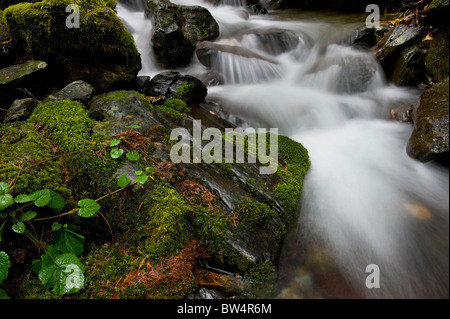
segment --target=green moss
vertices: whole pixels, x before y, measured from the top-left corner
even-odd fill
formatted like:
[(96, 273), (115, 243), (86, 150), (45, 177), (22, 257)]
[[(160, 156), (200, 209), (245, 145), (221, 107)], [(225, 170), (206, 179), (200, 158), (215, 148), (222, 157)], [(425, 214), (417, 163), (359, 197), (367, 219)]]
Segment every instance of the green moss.
[(62, 151), (67, 154), (62, 159), (69, 175), (70, 181), (69, 185), (75, 190), (79, 198), (92, 198), (99, 197), (109, 192), (111, 187), (115, 187), (113, 181), (112, 176), (121, 162), (115, 161), (108, 156), (97, 154), (96, 153), (105, 141), (104, 135), (90, 134), (95, 122), (90, 119), (82, 103), (66, 100), (40, 104), (34, 111), (29, 121), (43, 127), (49, 139)]
[(276, 268), (271, 261), (267, 261), (261, 264), (256, 264), (249, 268), (245, 274), (246, 279), (250, 279), (258, 282), (262, 282), (274, 274)]
[(44, 138), (42, 134), (31, 124), (22, 122), (0, 125), (0, 181), (10, 182), (18, 176), (14, 189), (15, 194), (29, 193), (39, 189), (49, 188), (55, 191), (65, 198), (69, 198), (71, 193), (64, 181), (63, 166), (60, 161), (55, 157), (59, 154), (50, 141)]
[(146, 249), (151, 255), (156, 257), (167, 256), (175, 254), (181, 249), (182, 245), (189, 240), (189, 235), (187, 219), (188, 215), (192, 213), (192, 207), (187, 204), (182, 196), (172, 189), (162, 186), (156, 186), (152, 191), (150, 196), (143, 202), (141, 210), (149, 219), (143, 226), (142, 230), (145, 235), (145, 241)]
[(176, 92), (172, 95), (174, 98), (184, 100), (188, 100), (195, 86), (195, 83), (190, 81), (187, 81), (185, 82), (177, 88)]
[(266, 204), (260, 202), (247, 200), (242, 206), (237, 210), (239, 214), (239, 222), (244, 224), (255, 223), (260, 224), (263, 228), (274, 220), (280, 220), (277, 212), (276, 212)]
[(39, 279), (37, 275), (36, 276), (33, 271), (30, 275), (30, 277), (23, 281), (17, 292), (16, 299), (37, 299), (41, 300), (50, 299), (57, 299), (59, 296), (53, 293), (51, 289), (46, 289), (43, 285)]
[(175, 98), (171, 98), (166, 101), (165, 100), (164, 106), (170, 108), (171, 108), (181, 113), (188, 112), (191, 110), (186, 106), (186, 103), (182, 100)]
[(168, 107), (164, 105), (157, 105), (157, 108), (164, 113), (168, 115), (174, 119), (179, 120), (183, 119), (184, 115), (178, 111), (172, 108)]
[(231, 265), (236, 256), (236, 252), (231, 248), (226, 239), (226, 231), (232, 227), (232, 222), (228, 215), (222, 211), (218, 210), (210, 210), (206, 208), (196, 206), (193, 214), (189, 217), (190, 225), (193, 234), (199, 241), (202, 246), (206, 248), (212, 259), (220, 264), (225, 262)]
[(282, 165), (278, 167), (277, 173), (283, 181), (274, 187), (274, 198), (281, 200), (287, 214), (284, 218), (289, 226), (294, 222), (298, 214), (298, 203), (303, 186), (303, 181), (311, 164), (309, 158), (308, 151), (300, 143), (296, 142), (285, 136), (279, 136), (278, 142), (279, 154), (279, 159)]

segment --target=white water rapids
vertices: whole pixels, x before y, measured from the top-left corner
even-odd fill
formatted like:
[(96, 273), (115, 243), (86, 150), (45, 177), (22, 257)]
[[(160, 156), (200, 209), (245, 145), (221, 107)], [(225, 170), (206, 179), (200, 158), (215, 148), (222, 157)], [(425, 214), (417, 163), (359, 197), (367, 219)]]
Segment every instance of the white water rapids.
[[(213, 6), (201, 0), (172, 0), (175, 4), (200, 5), (207, 7), (220, 26), (221, 34), (220, 42), (245, 48), (267, 59), (248, 58), (221, 52), (214, 66), (223, 76), (224, 84), (208, 88), (208, 100), (219, 103), (216, 112), (230, 121), (242, 126), (278, 128), (280, 132), (303, 144), (309, 151), (312, 165), (304, 184), (298, 228), (298, 250), (304, 250), (306, 241), (311, 248), (323, 251), (332, 261), (326, 266), (314, 263), (291, 265), (287, 272), (296, 267), (315, 273), (322, 267), (339, 274), (360, 298), (448, 298), (449, 264), (449, 171), (432, 163), (422, 164), (408, 157), (406, 147), (412, 128), (410, 124), (398, 123), (389, 118), (391, 109), (400, 104), (417, 104), (420, 91), (410, 88), (401, 88), (388, 84), (372, 53), (358, 50), (338, 43), (352, 30), (364, 23), (366, 17), (351, 15), (338, 17), (325, 13), (314, 16), (287, 11), (248, 17), (237, 6)], [(144, 18), (142, 11), (130, 11), (119, 4), (118, 14), (131, 30), (142, 57), (143, 67), (141, 74), (153, 76), (161, 71), (153, 58), (150, 45), (151, 21)], [(255, 32), (268, 29), (287, 30), (296, 35), (295, 47), (285, 52), (275, 53), (263, 48)], [(371, 264), (378, 264), (380, 271), (380, 289), (366, 288), (366, 267)], [(179, 72), (195, 75), (207, 72), (206, 68), (194, 57), (191, 65)], [(336, 293), (323, 295), (339, 298), (339, 286)], [(296, 249), (296, 244), (291, 242), (286, 249)], [(302, 257), (297, 262), (306, 263), (309, 257)], [(238, 4), (242, 1), (227, 1)], [(326, 289), (326, 285), (317, 289)]]

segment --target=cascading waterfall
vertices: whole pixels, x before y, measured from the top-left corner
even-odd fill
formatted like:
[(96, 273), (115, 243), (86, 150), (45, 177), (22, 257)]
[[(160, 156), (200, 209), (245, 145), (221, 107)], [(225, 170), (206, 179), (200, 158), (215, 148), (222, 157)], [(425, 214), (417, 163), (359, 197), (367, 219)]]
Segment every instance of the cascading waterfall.
[[(421, 298), (448, 297), (449, 265), (448, 260), (449, 242), (449, 171), (432, 164), (422, 164), (408, 157), (405, 148), (412, 130), (411, 125), (390, 121), (390, 110), (401, 103), (417, 104), (419, 93), (416, 89), (400, 88), (388, 84), (372, 54), (339, 44), (339, 39), (357, 26), (352, 23), (343, 23), (345, 18), (328, 17), (303, 20), (294, 15), (244, 16), (239, 8), (228, 6), (214, 6), (200, 0), (171, 0), (182, 5), (201, 5), (207, 7), (221, 26), (221, 40), (251, 51), (264, 58), (249, 57), (220, 51), (213, 69), (224, 76), (224, 84), (209, 88), (208, 99), (219, 103), (216, 112), (242, 126), (278, 128), (280, 132), (302, 143), (309, 150), (312, 166), (304, 184), (298, 228), (299, 244), (290, 242), (286, 249), (319, 250), (332, 259), (327, 267), (309, 262), (307, 256), (302, 256), (297, 264), (279, 270), (294, 273), (293, 268), (303, 268), (314, 273), (320, 267), (339, 273), (359, 296), (379, 298)], [(130, 27), (142, 56), (144, 67), (141, 73), (152, 75), (159, 71), (149, 49), (150, 25), (143, 15), (139, 17), (119, 5), (119, 15)], [(381, 289), (366, 288), (366, 267), (371, 264), (379, 265)], [(261, 34), (270, 34), (281, 29), (294, 35), (280, 53), (280, 43), (261, 38)], [(197, 60), (184, 72), (200, 73), (208, 71)], [(284, 255), (294, 254), (285, 250)]]

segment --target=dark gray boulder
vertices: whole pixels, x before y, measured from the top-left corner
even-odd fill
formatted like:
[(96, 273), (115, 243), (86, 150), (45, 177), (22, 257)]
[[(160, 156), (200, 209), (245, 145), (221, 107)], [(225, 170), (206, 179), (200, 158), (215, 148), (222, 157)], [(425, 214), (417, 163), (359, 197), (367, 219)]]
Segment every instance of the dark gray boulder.
[(69, 84), (60, 91), (47, 97), (44, 102), (56, 101), (70, 99), (68, 100), (78, 101), (86, 105), (89, 102), (95, 91), (93, 87), (87, 83), (81, 80), (79, 80)]
[(31, 116), (33, 111), (40, 103), (39, 101), (33, 98), (27, 98), (25, 99), (15, 100), (12, 104), (7, 113), (4, 120), (4, 123), (7, 123), (19, 121), (25, 121)]
[(152, 37), (152, 45), (153, 51), (159, 63), (164, 67), (170, 69), (185, 66), (189, 64), (195, 51), (195, 47), (202, 41), (209, 40), (215, 40), (219, 35), (219, 26), (208, 10), (206, 8), (198, 6), (184, 6), (176, 5), (166, 0), (149, 0), (147, 6), (146, 15), (154, 20), (154, 27)]

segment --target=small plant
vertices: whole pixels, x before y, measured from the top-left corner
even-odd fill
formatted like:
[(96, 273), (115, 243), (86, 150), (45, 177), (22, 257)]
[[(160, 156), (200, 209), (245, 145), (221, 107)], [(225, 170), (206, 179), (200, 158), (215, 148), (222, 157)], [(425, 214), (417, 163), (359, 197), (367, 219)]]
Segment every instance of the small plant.
[[(62, 224), (55, 221), (50, 228), (55, 234), (52, 245), (43, 241), (38, 235), (32, 222), (56, 219), (76, 213), (80, 218), (91, 218), (100, 212), (101, 207), (99, 201), (127, 187), (138, 183), (143, 184), (150, 178), (141, 171), (136, 171), (137, 179), (132, 184), (126, 174), (122, 175), (117, 182), (119, 189), (96, 200), (90, 199), (83, 199), (79, 201), (77, 207), (65, 213), (60, 213), (66, 205), (65, 200), (57, 193), (49, 189), (38, 190), (29, 194), (20, 194), (15, 197), (11, 194), (10, 185), (4, 182), (0, 182), (0, 243), (2, 233), (9, 220), (13, 233), (24, 234), (40, 249), (45, 250), (40, 258), (32, 263), (32, 268), (36, 273), (46, 289), (52, 289), (53, 293), (60, 295), (77, 293), (83, 288), (85, 279), (84, 275), (85, 269), (78, 256), (83, 253), (85, 238), (76, 232), (76, 227), (72, 224)], [(10, 265), (9, 257), (6, 252), (0, 251), (0, 283), (7, 278)], [(42, 213), (49, 210), (60, 214), (52, 216), (37, 218)], [(154, 173), (154, 168), (149, 167), (145, 170), (149, 173)], [(0, 289), (0, 297), (8, 295)]]

